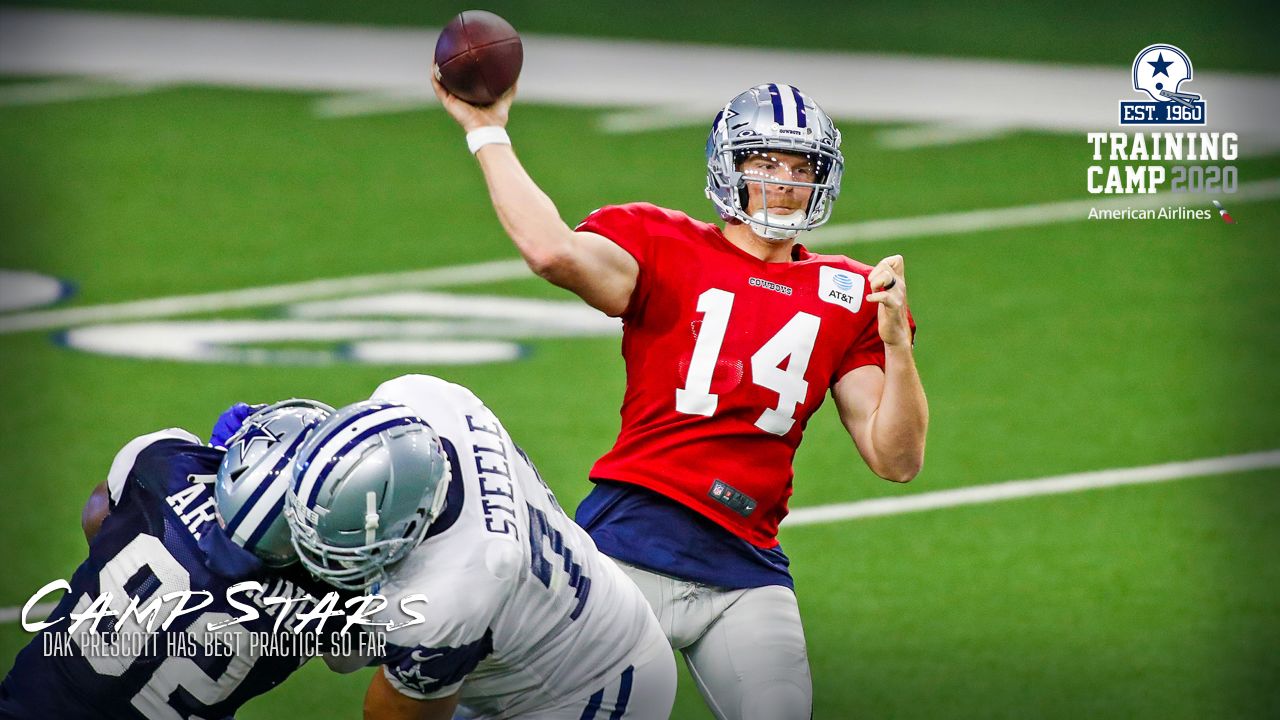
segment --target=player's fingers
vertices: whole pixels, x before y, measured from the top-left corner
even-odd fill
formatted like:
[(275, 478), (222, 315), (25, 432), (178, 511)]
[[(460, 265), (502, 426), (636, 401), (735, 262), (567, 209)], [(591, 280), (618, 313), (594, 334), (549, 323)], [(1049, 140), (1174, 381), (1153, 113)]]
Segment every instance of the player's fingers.
[(898, 254), (896, 255), (888, 256), (881, 261), (881, 264), (887, 265), (895, 274), (900, 276), (904, 275), (904, 260), (902, 255)]
[(436, 96), (440, 100), (442, 104), (446, 103), (449, 97), (449, 93), (443, 86), (440, 80), (439, 68), (437, 65), (433, 65), (430, 75), (431, 83)]
[(888, 291), (881, 291), (873, 293), (867, 295), (865, 299), (869, 302), (881, 304), (891, 307), (898, 307), (900, 304), (898, 298), (892, 293)]
[(870, 287), (874, 290), (880, 290), (887, 289), (894, 282), (896, 282), (895, 276), (891, 269), (878, 265), (869, 275), (868, 280)]

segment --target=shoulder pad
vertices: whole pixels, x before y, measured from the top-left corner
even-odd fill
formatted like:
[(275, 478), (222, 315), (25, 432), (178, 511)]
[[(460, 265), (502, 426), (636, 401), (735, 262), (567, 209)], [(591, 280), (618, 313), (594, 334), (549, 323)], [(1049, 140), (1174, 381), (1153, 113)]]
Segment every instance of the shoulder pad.
[(128, 477), (139, 457), (145, 450), (163, 440), (176, 440), (201, 445), (201, 440), (189, 432), (180, 428), (169, 428), (138, 437), (126, 444), (116, 455), (108, 472), (107, 483), (112, 503), (117, 503), (121, 498)]

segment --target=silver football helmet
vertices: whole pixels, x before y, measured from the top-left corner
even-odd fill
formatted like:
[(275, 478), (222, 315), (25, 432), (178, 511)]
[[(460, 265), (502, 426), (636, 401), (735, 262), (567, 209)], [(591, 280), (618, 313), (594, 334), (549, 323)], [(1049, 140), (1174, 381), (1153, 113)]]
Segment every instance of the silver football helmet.
[(292, 545), (288, 526), (282, 515), (285, 493), (292, 479), (291, 461), (309, 431), (334, 411), (330, 406), (315, 401), (295, 399), (272, 404), (247, 417), (241, 427), (226, 443), (227, 451), (218, 469), (214, 490), (216, 512), (221, 526), (232, 541), (255, 554), (268, 566), (280, 567), (296, 562), (297, 556)]
[(407, 406), (392, 402), (369, 400), (344, 407), (315, 429), (299, 451), (294, 468), (294, 480), (287, 494), (285, 514), (300, 561), (316, 578), (343, 589), (362, 590), (380, 583), (387, 568), (405, 557), (425, 536), (429, 526), (443, 508), (450, 475), (447, 461), (435, 432)]
[[(839, 193), (844, 160), (839, 149), (841, 137), (830, 117), (808, 96), (793, 86), (775, 83), (754, 87), (733, 98), (716, 116), (706, 146), (708, 172), (706, 193), (726, 221), (734, 220), (749, 224), (758, 235), (773, 240), (792, 239), (801, 231), (813, 229), (827, 222)], [(767, 205), (753, 214), (748, 213), (748, 182), (758, 182), (763, 194), (769, 184), (811, 188), (812, 192), (807, 207), (790, 215), (770, 214)], [(812, 164), (812, 175), (804, 179), (746, 174), (742, 170), (742, 163), (753, 154), (764, 154), (780, 152), (806, 156)]]

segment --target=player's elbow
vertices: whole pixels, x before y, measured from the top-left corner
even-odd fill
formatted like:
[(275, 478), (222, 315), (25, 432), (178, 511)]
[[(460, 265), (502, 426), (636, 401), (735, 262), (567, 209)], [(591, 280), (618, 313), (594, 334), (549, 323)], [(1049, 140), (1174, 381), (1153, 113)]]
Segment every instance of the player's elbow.
[(535, 274), (544, 279), (554, 283), (558, 277), (564, 274), (570, 260), (570, 255), (566, 250), (559, 248), (550, 248), (530, 252), (525, 255), (526, 263)]
[(572, 232), (563, 227), (564, 232), (544, 232), (535, 237), (530, 237), (516, 244), (522, 249), (522, 254), (529, 268), (538, 276), (554, 283), (570, 271), (574, 263), (573, 242)]
[(880, 477), (886, 480), (897, 483), (907, 483), (914, 479), (922, 469), (923, 463), (922, 457), (918, 462), (899, 463), (889, 468), (876, 472)]
[(367, 659), (362, 657), (355, 657), (325, 653), (322, 656), (324, 662), (330, 671), (341, 674), (349, 674), (367, 667), (369, 663)]
[(882, 479), (897, 483), (907, 483), (914, 479), (922, 470), (924, 462), (924, 456), (923, 447), (918, 450), (911, 450), (899, 453), (890, 458), (886, 458), (870, 466), (874, 473)]

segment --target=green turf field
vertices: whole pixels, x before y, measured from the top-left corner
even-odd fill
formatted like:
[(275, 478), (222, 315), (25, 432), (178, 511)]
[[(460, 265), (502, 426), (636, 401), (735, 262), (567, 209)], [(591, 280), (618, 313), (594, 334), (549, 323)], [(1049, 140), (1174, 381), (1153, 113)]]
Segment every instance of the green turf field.
[[(785, 529), (814, 668), (815, 717), (1274, 717), (1280, 713), (1280, 471), (1275, 469)], [(795, 507), (1280, 448), (1280, 295), (1276, 291), (1280, 200), (1227, 205), (1239, 223), (1075, 222), (822, 248), (870, 262), (902, 252), (919, 332), (916, 354), (933, 413), (926, 468), (908, 487), (878, 481), (863, 467), (829, 406), (813, 418), (797, 461)], [(516, 258), (489, 206), (483, 182), (452, 121), (435, 110), (342, 119), (318, 119), (307, 94), (180, 87), (129, 97), (0, 109), (0, 267), (36, 270), (77, 284), (70, 307)], [(569, 508), (587, 493), (586, 471), (615, 437), (624, 376), (615, 337), (537, 340), (518, 362), (472, 366), (259, 365), (195, 364), (108, 357), (61, 348), (52, 330), (0, 334), (0, 487), (8, 504), (0, 523), (0, 607), (20, 606), (37, 586), (70, 574), (85, 554), (78, 521), (81, 504), (124, 441), (175, 424), (203, 435), (229, 403), (308, 395), (338, 404), (356, 401), (394, 374), (422, 370), (467, 385), (495, 409)], [(1082, 199), (1088, 154), (1083, 136), (1028, 133), (946, 147), (892, 152), (874, 142), (882, 126), (843, 122), (849, 172), (832, 224)], [(600, 134), (594, 110), (516, 105), (510, 129), (522, 159), (571, 222), (604, 203), (644, 200), (714, 217), (701, 192), (704, 130), (694, 127), (629, 135)], [(249, 703), (241, 718), (356, 716), (367, 675), (337, 677), (312, 663), (277, 691)], [(570, 296), (531, 278), (470, 285), (448, 291), (562, 299)], [(1244, 182), (1280, 177), (1280, 156), (1243, 156), (1237, 164)], [(683, 674), (675, 718), (709, 718), (688, 677)], [(30, 637), (11, 623), (0, 625), (0, 670)], [(1223, 66), (1275, 69), (1222, 43)], [(281, 308), (268, 306), (196, 317), (277, 318)], [(1070, 58), (1068, 47), (1052, 58), (1097, 61), (1094, 48)], [(925, 39), (920, 53), (961, 52)], [(1016, 57), (1016, 48), (1000, 44), (987, 54)]]

